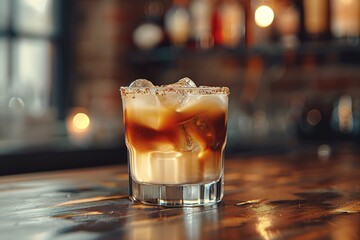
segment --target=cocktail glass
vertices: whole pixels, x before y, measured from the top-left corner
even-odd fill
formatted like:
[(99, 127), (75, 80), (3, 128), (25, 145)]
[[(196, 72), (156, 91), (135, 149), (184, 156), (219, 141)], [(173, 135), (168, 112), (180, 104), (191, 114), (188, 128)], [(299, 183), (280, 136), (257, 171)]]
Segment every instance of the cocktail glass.
[(223, 196), (223, 184), (224, 150), (226, 142), (226, 135), (229, 89), (225, 87), (212, 87), (202, 86), (198, 87), (187, 77), (174, 84), (161, 86), (155, 86), (147, 80), (136, 80), (128, 87), (121, 87), (120, 91), (122, 100), (125, 131), (125, 138), (128, 151), (129, 175), (129, 196), (133, 200), (141, 203), (168, 206), (195, 206), (210, 205), (220, 202)]

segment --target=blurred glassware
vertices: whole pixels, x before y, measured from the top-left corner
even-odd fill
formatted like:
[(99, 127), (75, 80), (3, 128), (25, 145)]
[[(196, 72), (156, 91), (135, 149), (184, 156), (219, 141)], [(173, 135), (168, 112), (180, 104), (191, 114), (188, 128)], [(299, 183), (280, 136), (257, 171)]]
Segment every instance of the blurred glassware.
[(35, 117), (28, 112), (26, 102), (20, 97), (13, 95), (9, 92), (9, 94), (1, 97), (0, 100), (0, 153), (24, 148), (33, 147), (44, 146), (51, 143), (54, 139), (55, 118), (56, 116), (51, 109), (47, 109), (45, 113), (41, 117), (37, 116)]
[(352, 107), (353, 109), (352, 102), (352, 98), (348, 95), (343, 95), (339, 100), (337, 109), (337, 113), (339, 121), (339, 125), (338, 127), (340, 131), (344, 133), (348, 133), (353, 131), (353, 114)]
[(359, 136), (360, 130), (359, 101), (355, 99), (351, 96), (347, 94), (342, 95), (335, 101), (334, 106), (332, 113), (331, 120), (331, 124), (333, 131), (343, 137), (350, 137), (350, 138), (354, 137)]
[(10, 118), (8, 123), (6, 123), (6, 126), (10, 128), (10, 136), (8, 136), (8, 137), (19, 140), (20, 139), (24, 139), (26, 131), (26, 120), (25, 105), (24, 100), (18, 97), (11, 97), (8, 102), (8, 114)]

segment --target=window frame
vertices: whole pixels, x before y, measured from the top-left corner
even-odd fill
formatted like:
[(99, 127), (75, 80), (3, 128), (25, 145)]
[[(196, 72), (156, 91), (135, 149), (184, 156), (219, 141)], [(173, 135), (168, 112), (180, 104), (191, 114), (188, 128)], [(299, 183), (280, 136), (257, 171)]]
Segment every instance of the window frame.
[(71, 103), (70, 94), (70, 88), (71, 68), (72, 64), (71, 60), (72, 46), (71, 42), (72, 36), (72, 28), (73, 4), (71, 0), (54, 0), (54, 15), (53, 17), (55, 28), (54, 32), (49, 34), (34, 33), (30, 33), (15, 29), (15, 20), (17, 12), (16, 8), (19, 0), (8, 0), (8, 8), (9, 12), (7, 22), (7, 24), (4, 29), (0, 29), (0, 39), (4, 39), (7, 43), (5, 58), (7, 62), (6, 77), (7, 75), (7, 84), (11, 84), (14, 78), (14, 67), (15, 42), (20, 39), (40, 39), (44, 40), (50, 44), (52, 51), (52, 55), (49, 57), (51, 61), (50, 80), (49, 106), (57, 109), (57, 117), (62, 120), (65, 119), (67, 110)]

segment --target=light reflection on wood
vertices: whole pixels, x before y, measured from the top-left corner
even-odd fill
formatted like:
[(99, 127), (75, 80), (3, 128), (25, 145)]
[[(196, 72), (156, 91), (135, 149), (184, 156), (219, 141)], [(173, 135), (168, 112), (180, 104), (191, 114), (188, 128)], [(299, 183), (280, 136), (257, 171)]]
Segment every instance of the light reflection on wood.
[(292, 156), (256, 157), (245, 160), (227, 160), (225, 166), (225, 199), (219, 204), (211, 207), (169, 208), (134, 203), (127, 197), (127, 166), (115, 166), (82, 170), (78, 170), (0, 177), (0, 231), (4, 239), (18, 239), (25, 235), (30, 239), (47, 238), (86, 239), (90, 238), (105, 239), (200, 239), (356, 239), (360, 234), (360, 158), (356, 155), (348, 155), (332, 157), (326, 162), (310, 156)]

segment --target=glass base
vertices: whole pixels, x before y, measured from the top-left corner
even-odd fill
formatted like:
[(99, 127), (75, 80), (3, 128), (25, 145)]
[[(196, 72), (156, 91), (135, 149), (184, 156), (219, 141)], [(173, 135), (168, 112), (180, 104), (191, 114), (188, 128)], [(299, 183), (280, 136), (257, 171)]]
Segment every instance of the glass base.
[(132, 200), (145, 204), (154, 205), (158, 205), (170, 207), (204, 206), (213, 205), (221, 201), (223, 197), (223, 176), (218, 181), (202, 184), (173, 185), (149, 184), (139, 183), (130, 178), (130, 183), (129, 187), (130, 191), (129, 195)]

